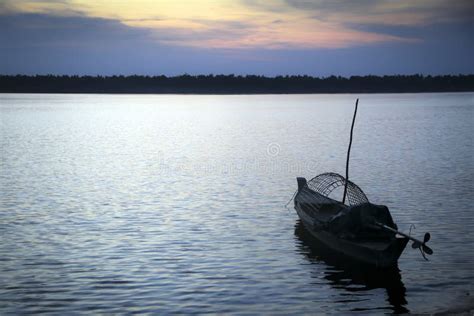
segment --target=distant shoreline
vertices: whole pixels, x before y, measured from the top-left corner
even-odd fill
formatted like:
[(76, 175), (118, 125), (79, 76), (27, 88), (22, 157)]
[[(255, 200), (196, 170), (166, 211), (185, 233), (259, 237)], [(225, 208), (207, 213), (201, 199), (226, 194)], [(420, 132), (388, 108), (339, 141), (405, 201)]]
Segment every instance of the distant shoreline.
[(381, 76), (364, 76), (338, 77), (334, 76), (322, 78), (306, 76), (284, 76), (270, 77), (250, 75), (246, 76), (222, 75), (199, 75), (195, 76), (185, 75), (172, 77), (160, 76), (65, 76), (43, 75), (34, 76), (16, 75), (0, 75), (0, 93), (19, 93), (98, 94), (212, 94), (220, 95), (231, 94), (237, 95), (242, 94), (329, 94), (342, 93), (346, 94), (355, 93), (419, 93), (452, 92), (474, 92), (474, 75), (440, 76), (405, 75)]

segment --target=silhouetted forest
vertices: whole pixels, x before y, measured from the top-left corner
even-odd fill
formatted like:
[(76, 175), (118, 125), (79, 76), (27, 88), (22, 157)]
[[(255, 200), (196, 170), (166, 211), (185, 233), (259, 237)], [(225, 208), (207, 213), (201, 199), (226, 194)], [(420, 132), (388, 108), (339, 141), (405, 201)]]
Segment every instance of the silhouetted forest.
[(0, 75), (0, 93), (153, 93), (162, 94), (166, 93), (187, 94), (283, 94), (306, 93), (390, 93), (413, 92), (449, 92), (474, 91), (474, 75), (440, 76), (405, 75), (381, 76), (357, 76), (345, 77), (333, 76), (322, 78), (307, 76), (284, 76), (270, 77), (251, 75), (244, 76), (226, 75), (184, 75), (172, 77), (158, 76), (71, 76), (40, 75), (34, 76), (17, 75), (13, 76), (5, 75)]

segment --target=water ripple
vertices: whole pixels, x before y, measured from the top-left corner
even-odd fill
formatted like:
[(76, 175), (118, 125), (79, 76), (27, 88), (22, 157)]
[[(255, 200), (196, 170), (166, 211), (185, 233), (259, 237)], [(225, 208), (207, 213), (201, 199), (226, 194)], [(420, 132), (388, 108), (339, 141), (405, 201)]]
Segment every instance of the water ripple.
[(325, 171), (343, 172), (354, 95), (236, 96), (4, 95), (0, 95), (0, 237), (0, 314), (50, 313), (55, 314), (122, 314), (126, 313), (177, 314), (205, 313), (247, 315), (329, 314), (428, 313), (442, 309), (472, 293), (473, 230), (472, 199), (474, 191), (473, 134), (474, 94), (362, 95), (351, 164), (351, 178), (365, 190), (372, 202), (388, 204), (400, 228), (407, 231), (412, 223), (416, 225), (415, 236), (430, 230), (435, 254), (426, 263), (415, 250), (408, 249), (401, 257), (398, 270), (375, 275), (336, 265), (311, 247), (294, 212), (283, 207), (296, 187), (295, 176), (310, 177)]

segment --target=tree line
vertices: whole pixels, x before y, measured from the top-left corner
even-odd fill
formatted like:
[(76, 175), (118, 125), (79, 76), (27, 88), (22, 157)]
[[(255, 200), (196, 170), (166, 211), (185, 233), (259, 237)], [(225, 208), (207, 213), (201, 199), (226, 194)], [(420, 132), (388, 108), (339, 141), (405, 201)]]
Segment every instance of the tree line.
[(101, 76), (37, 75), (33, 76), (21, 75), (0, 75), (0, 93), (150, 93), (163, 94), (168, 93), (191, 94), (284, 94), (307, 93), (397, 93), (420, 92), (451, 92), (474, 91), (474, 75), (460, 75), (426, 76), (422, 75), (358, 76), (345, 77), (337, 76), (331, 76), (322, 78), (303, 75), (283, 76), (270, 77), (254, 75), (239, 76), (235, 75), (184, 75), (168, 77), (163, 75), (159, 76)]

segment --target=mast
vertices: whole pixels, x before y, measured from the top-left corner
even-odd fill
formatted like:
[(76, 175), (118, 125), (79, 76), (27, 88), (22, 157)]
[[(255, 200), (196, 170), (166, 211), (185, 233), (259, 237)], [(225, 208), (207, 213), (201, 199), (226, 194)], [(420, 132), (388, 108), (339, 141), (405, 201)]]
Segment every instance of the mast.
[(352, 145), (353, 133), (354, 126), (357, 112), (359, 99), (357, 99), (356, 102), (355, 106), (355, 110), (353, 116), (350, 134), (350, 139), (347, 154), (346, 164), (345, 183), (343, 197), (342, 203), (345, 204), (346, 197), (347, 193), (347, 187), (349, 179), (349, 164), (351, 145)]

